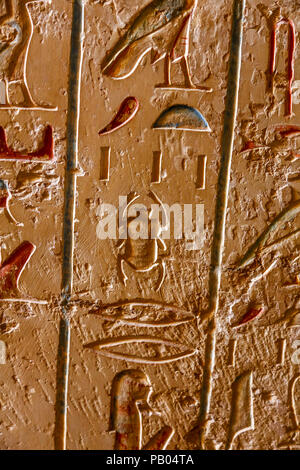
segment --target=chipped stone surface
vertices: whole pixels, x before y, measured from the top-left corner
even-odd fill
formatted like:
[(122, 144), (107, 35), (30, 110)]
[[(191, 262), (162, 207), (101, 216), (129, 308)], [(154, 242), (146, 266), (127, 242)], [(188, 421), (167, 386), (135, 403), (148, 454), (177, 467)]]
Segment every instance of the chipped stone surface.
[[(1, 1), (0, 42), (9, 48), (17, 32), (4, 19), (10, 5), (20, 26), (27, 29), (30, 14), (33, 37), (24, 47), (29, 55), (13, 73), (0, 63), (0, 117), (9, 148), (28, 156), (42, 148), (46, 126), (53, 127), (54, 160), (42, 155), (27, 161), (3, 161), (0, 147), (1, 179), (9, 185), (9, 207), (15, 223), (0, 202), (1, 229), (0, 304), (0, 449), (218, 449), (263, 449), (300, 448), (300, 396), (299, 203), (299, 46), (299, 0), (276, 1), (245, 0), (240, 78), (229, 188), (225, 232), (217, 309), (209, 316), (213, 294), (211, 284), (217, 198), (224, 146), (223, 130), (227, 92), (234, 86), (228, 79), (233, 8), (243, 0), (194, 2), (189, 0), (139, 1), (61, 0), (26, 2), (27, 13), (18, 9), (22, 0)], [(150, 210), (151, 204), (204, 204), (204, 232), (199, 250), (188, 250), (185, 238), (164, 240), (166, 247), (148, 240), (141, 244), (115, 239), (100, 240), (97, 231), (104, 214), (100, 206), (105, 203), (118, 206), (119, 196), (133, 196)], [(281, 25), (277, 35), (276, 73), (270, 90), (270, 39), (273, 27), (280, 18), (290, 19), (295, 26), (294, 77), (292, 84), (292, 117), (287, 117), (288, 64), (289, 36), (287, 24)], [(155, 14), (160, 3), (175, 18), (158, 32), (139, 18), (140, 10), (151, 3)], [(6, 267), (24, 263), (18, 283), (7, 293)], [(153, 129), (154, 122), (170, 107), (171, 111), (165, 118), (171, 126), (177, 118), (186, 129)], [(26, 240), (36, 247), (29, 260), (11, 255)], [(80, 25), (72, 20), (74, 8), (84, 14), (84, 36), (78, 33)], [(164, 55), (172, 54), (171, 85), (164, 83), (168, 62)], [(254, 247), (247, 262), (241, 261), (266, 230), (274, 225), (274, 230)], [(136, 32), (127, 35), (126, 50), (119, 45), (135, 17)], [(140, 55), (140, 62), (127, 78), (114, 76), (128, 70)], [(110, 67), (102, 69), (119, 46), (123, 50)], [(73, 145), (70, 129), (78, 136), (78, 153)], [(68, 382), (67, 399), (60, 408), (59, 401)], [(70, 350), (62, 336), (62, 331), (70, 332)], [(5, 100), (5, 80), (9, 81), (9, 104)], [(71, 30), (77, 28), (79, 41), (71, 41)], [(68, 107), (73, 97), (77, 106), (78, 128), (75, 110)], [(98, 133), (112, 121), (112, 127), (103, 136)], [(65, 203), (74, 197), (75, 212)], [(189, 114), (191, 107), (201, 112), (201, 117)], [(77, 72), (78, 100), (73, 82)], [(210, 401), (203, 420), (204, 400)], [(29, 102), (24, 83), (35, 102)], [(75, 182), (73, 195), (66, 189)], [(60, 375), (68, 361), (70, 370)], [(172, 107), (184, 105), (178, 114)], [(119, 108), (128, 97), (127, 106)], [(76, 47), (79, 59), (76, 67)]]

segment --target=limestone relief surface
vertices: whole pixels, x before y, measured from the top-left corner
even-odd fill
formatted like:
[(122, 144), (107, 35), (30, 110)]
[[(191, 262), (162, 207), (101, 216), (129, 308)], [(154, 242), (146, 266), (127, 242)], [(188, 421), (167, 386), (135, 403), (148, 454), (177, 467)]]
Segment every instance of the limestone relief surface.
[(300, 0), (112, 0), (0, 0), (0, 336), (0, 449), (113, 450), (255, 450), (300, 449), (300, 165), (300, 81), (299, 54)]

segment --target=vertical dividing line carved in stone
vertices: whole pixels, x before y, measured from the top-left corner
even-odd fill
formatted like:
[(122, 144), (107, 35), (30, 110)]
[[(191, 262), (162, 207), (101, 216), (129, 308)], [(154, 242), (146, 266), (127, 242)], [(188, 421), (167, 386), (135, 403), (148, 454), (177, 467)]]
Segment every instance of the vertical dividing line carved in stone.
[(66, 450), (68, 381), (70, 356), (70, 342), (69, 301), (72, 293), (74, 238), (74, 228), (78, 155), (78, 139), (80, 104), (81, 72), (82, 68), (84, 23), (84, 0), (73, 0), (73, 11), (70, 52), (70, 63), (68, 97), (67, 136), (67, 150), (65, 176), (65, 200), (63, 226), (63, 249), (62, 272), (62, 302), (57, 365), (57, 378), (54, 444), (56, 450)]
[(219, 304), (219, 296), (222, 268), (222, 259), (225, 235), (226, 215), (227, 210), (234, 137), (238, 104), (238, 94), (239, 88), (242, 48), (243, 26), (245, 0), (234, 0), (233, 7), (231, 41), (228, 76), (227, 93), (225, 107), (221, 149), (222, 147), (221, 161), (217, 187), (217, 191), (214, 228), (211, 259), (209, 283), (210, 303), (208, 311), (202, 314), (202, 320), (209, 319), (205, 351), (205, 363), (202, 382), (200, 412), (200, 448), (205, 449), (205, 440), (208, 427), (212, 389), (213, 375), (215, 360), (216, 338), (216, 315)]

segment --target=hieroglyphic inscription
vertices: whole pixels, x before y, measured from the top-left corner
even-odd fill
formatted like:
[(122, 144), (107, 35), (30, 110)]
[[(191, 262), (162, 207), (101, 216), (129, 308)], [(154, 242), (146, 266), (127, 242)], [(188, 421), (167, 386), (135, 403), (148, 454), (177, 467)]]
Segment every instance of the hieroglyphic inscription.
[[(28, 53), (33, 34), (33, 24), (28, 7), (30, 4), (37, 3), (37, 0), (5, 0), (5, 12), (0, 18), (0, 80), (4, 81), (5, 87), (4, 99), (0, 105), (0, 109), (26, 109), (49, 110), (56, 110), (56, 108), (37, 104), (31, 94), (28, 83), (27, 72), (27, 65)], [(22, 98), (21, 102), (14, 102), (11, 93), (11, 88), (17, 84), (20, 88), (22, 93)], [(49, 0), (44, 0), (44, 2), (49, 2)]]
[[(146, 230), (147, 232), (144, 240), (140, 238), (136, 240), (134, 236), (130, 233), (131, 227), (134, 223), (134, 230), (136, 230), (137, 218), (137, 213), (131, 214), (130, 208), (131, 204), (139, 198), (139, 195), (134, 195), (124, 209), (123, 214), (123, 218), (125, 211), (127, 214), (128, 226), (126, 227), (129, 237), (119, 244), (119, 250), (124, 249), (124, 253), (119, 252), (118, 259), (118, 264), (120, 279), (125, 286), (128, 278), (123, 267), (125, 263), (137, 273), (152, 271), (156, 267), (159, 271), (159, 275), (155, 289), (158, 291), (161, 287), (164, 281), (166, 273), (166, 269), (165, 262), (163, 258), (163, 254), (159, 254), (159, 250), (165, 253), (167, 248), (165, 243), (160, 234), (167, 229), (169, 222), (162, 202), (154, 192), (150, 190), (149, 197), (162, 208), (164, 221), (166, 225), (161, 225), (159, 218), (159, 214), (154, 214), (151, 207), (149, 211), (145, 206), (141, 206), (139, 211), (142, 216), (138, 223), (141, 225), (146, 222), (146, 226), (140, 228), (141, 231)], [(147, 223), (151, 219), (151, 227)]]
[[(127, 90), (123, 82), (118, 90), (118, 103), (122, 102), (123, 97), (133, 93), (139, 98), (126, 98), (112, 121), (99, 132), (100, 138), (96, 136), (99, 128), (93, 129), (98, 150), (101, 147), (100, 180), (83, 189), (84, 197), (89, 190), (88, 196), (94, 202), (106, 197), (105, 189), (111, 190), (111, 197), (118, 195), (114, 180), (118, 180), (120, 172), (120, 187), (125, 194), (136, 191), (125, 210), (129, 213), (126, 229), (129, 233), (136, 221), (136, 214), (130, 214), (131, 202), (150, 194), (150, 202), (157, 202), (163, 208), (163, 203), (154, 192), (148, 192), (151, 184), (162, 184), (158, 188), (164, 202), (172, 194), (173, 175), (169, 165), (169, 156), (174, 157), (174, 168), (184, 171), (185, 183), (182, 183), (183, 196), (190, 182), (197, 197), (212, 199), (211, 195), (198, 191), (217, 187), (215, 221), (212, 220), (211, 264), (209, 270), (209, 297), (205, 298), (200, 288), (195, 294), (196, 304), (192, 293), (183, 303), (179, 294), (185, 281), (191, 291), (196, 277), (186, 276), (184, 263), (199, 265), (203, 250), (196, 259), (190, 258), (182, 261), (176, 251), (167, 254), (167, 245), (163, 241), (159, 221), (155, 239), (141, 241), (120, 239), (118, 246), (112, 241), (109, 261), (98, 260), (98, 250), (93, 263), (107, 265), (109, 281), (95, 274), (96, 291), (91, 292), (92, 299), (85, 301), (88, 294), (80, 290), (80, 300), (73, 293), (72, 274), (80, 269), (74, 265), (74, 260), (84, 266), (86, 254), (81, 253), (80, 240), (74, 257), (74, 244), (78, 233), (74, 228), (76, 203), (76, 178), (81, 174), (78, 169), (78, 130), (79, 128), (81, 70), (84, 35), (83, 35), (83, 2), (75, 0), (70, 56), (69, 99), (62, 264), (63, 266), (60, 338), (57, 373), (55, 448), (65, 448), (70, 344), (70, 316), (82, 307), (90, 309), (93, 319), (98, 317), (101, 322), (100, 340), (85, 345), (83, 360), (92, 361), (88, 348), (99, 353), (101, 365), (106, 361), (116, 368), (121, 362), (143, 364), (157, 375), (160, 381), (165, 372), (172, 378), (172, 364), (180, 360), (183, 374), (188, 368), (185, 363), (186, 358), (193, 364), (200, 363), (199, 371), (195, 367), (195, 383), (201, 388), (199, 426), (194, 429), (202, 449), (216, 446), (240, 447), (242, 443), (236, 440), (241, 433), (254, 428), (252, 395), (252, 372), (246, 372), (234, 380), (227, 445), (208, 438), (208, 424), (215, 420), (215, 410), (211, 404), (214, 398), (212, 391), (217, 381), (213, 369), (220, 364), (217, 345), (221, 314), (226, 321), (226, 314), (239, 299), (244, 306), (234, 311), (235, 316), (224, 336), (228, 348), (224, 359), (232, 374), (237, 361), (237, 346), (243, 348), (251, 335), (247, 331), (267, 331), (264, 323), (269, 315), (274, 315), (269, 326), (277, 325), (280, 340), (272, 358), (277, 371), (288, 367), (288, 344), (283, 329), (285, 326), (294, 327), (293, 334), (299, 325), (299, 307), (292, 298), (281, 303), (273, 300), (282, 315), (281, 306), (286, 313), (277, 321), (272, 309), (272, 302), (267, 294), (264, 296), (252, 288), (268, 275), (276, 277), (275, 283), (278, 283), (279, 257), (272, 257), (272, 250), (289, 242), (299, 234), (299, 229), (268, 244), (270, 235), (276, 228), (286, 228), (286, 223), (299, 214), (299, 201), (280, 201), (280, 207), (269, 211), (264, 205), (265, 194), (259, 199), (264, 211), (263, 226), (253, 227), (241, 241), (241, 251), (251, 246), (238, 264), (235, 259), (236, 284), (231, 287), (238, 292), (228, 310), (228, 304), (220, 301), (220, 295), (230, 297), (232, 292), (221, 292), (222, 256), (225, 253), (226, 215), (239, 224), (234, 213), (228, 215), (229, 181), (237, 109), (244, 1), (235, 0), (227, 94), (220, 159), (212, 159), (212, 170), (206, 179), (206, 156), (201, 153), (211, 152), (205, 148), (207, 143), (200, 141), (207, 136), (196, 134), (200, 140), (192, 143), (191, 133), (185, 131), (211, 132), (208, 123), (196, 108), (205, 109), (210, 123), (215, 109), (205, 102), (185, 104), (185, 91), (211, 91), (211, 87), (195, 86), (191, 71), (196, 59), (190, 60), (191, 25), (199, 2), (194, 0), (146, 0), (142, 7), (137, 4), (135, 15), (117, 2), (100, 5), (115, 12), (120, 38), (112, 52), (106, 56), (103, 71), (109, 78), (122, 79), (131, 76), (140, 64), (140, 69), (150, 65), (142, 61), (147, 52), (153, 52), (151, 59), (153, 65), (165, 58), (165, 82), (157, 86), (150, 99), (151, 105), (143, 115), (142, 110), (146, 108), (145, 97), (149, 95), (132, 81)], [(140, 370), (125, 370), (115, 376), (111, 391), (111, 430), (116, 432), (115, 449), (165, 449), (175, 430), (165, 424), (156, 434), (150, 431), (148, 443), (143, 445), (143, 413), (147, 414), (151, 385), (148, 376)], [(298, 158), (296, 138), (299, 136), (299, 126), (274, 124), (275, 138), (247, 141), (237, 157), (237, 167), (241, 160), (265, 156), (272, 158), (272, 152), (289, 163)], [(9, 79), (8, 73), (2, 75), (4, 82), (0, 83), (0, 94), (5, 94), (2, 108), (43, 110), (51, 108), (35, 105), (26, 78), (26, 60), (23, 63), (24, 75), (15, 83)], [(281, 14), (274, 19), (273, 60), (269, 73), (275, 86), (277, 73), (274, 58), (276, 56), (276, 34), (281, 26), (289, 25), (287, 114), (292, 115), (293, 58), (294, 59), (292, 25), (296, 23)], [(26, 265), (26, 249), (23, 255), (14, 259), (14, 253), (1, 266), (5, 302), (18, 299), (18, 279)], [(3, 126), (1, 136), (2, 160), (41, 163), (53, 159), (53, 139), (45, 139), (45, 145), (35, 152), (20, 152), (8, 147)], [(93, 85), (107, 101), (108, 109), (117, 110), (109, 103), (109, 89), (105, 84), (110, 80), (95, 76)], [(8, 185), (3, 179), (3, 202), (0, 205), (10, 220), (14, 221), (7, 204), (11, 196)], [(183, 325), (191, 329), (181, 342), (169, 338), (175, 333), (171, 328)], [(14, 27), (7, 28), (7, 18), (0, 18), (8, 31), (7, 52), (19, 35), (14, 36)], [(173, 77), (176, 63), (181, 63), (185, 83), (176, 83)], [(88, 168), (86, 173), (92, 179), (93, 160), (82, 153), (83, 166)], [(110, 29), (108, 16), (94, 19), (99, 30)], [(298, 383), (296, 379), (291, 383), (291, 403), (294, 411)], [(86, 42), (85, 49), (90, 69), (93, 70), (92, 47)], [(18, 86), (22, 91), (23, 102), (13, 102), (13, 90)], [(238, 284), (253, 269), (247, 291)], [(188, 175), (191, 160), (195, 156), (198, 164), (196, 174)], [(299, 273), (282, 287), (299, 287)], [(199, 337), (189, 342), (189, 336), (194, 326)], [(248, 359), (247, 354), (238, 354), (238, 366)], [(136, 151), (138, 143), (147, 148), (148, 161), (143, 154), (144, 149)], [(25, 171), (22, 168), (17, 176), (17, 190)], [(153, 145), (147, 143), (147, 130), (153, 135)], [(294, 432), (298, 436), (299, 421), (296, 414)], [(18, 1), (6, 1), (6, 6), (20, 6)], [(260, 345), (255, 344), (257, 356), (263, 355)], [(213, 74), (213, 64), (209, 63), (207, 77)], [(110, 171), (110, 152), (113, 151), (113, 171)], [(217, 129), (212, 125), (214, 139), (218, 143)], [(220, 176), (217, 184), (213, 183), (212, 173)], [(29, 51), (30, 41), (24, 43), (23, 51)], [(144, 166), (140, 171), (136, 165), (140, 158)], [(177, 101), (177, 94), (163, 94), (166, 91), (184, 95)], [(174, 281), (174, 297), (168, 284)], [(289, 176), (286, 182), (297, 181), (297, 177)], [(205, 273), (200, 270), (196, 273), (201, 280)], [(123, 13), (127, 19), (120, 28)], [(220, 92), (226, 88), (220, 79)], [(127, 185), (126, 177), (131, 174), (132, 180)], [(93, 214), (85, 214), (88, 220), (93, 220)], [(152, 217), (147, 205), (146, 218)], [(297, 445), (295, 439), (289, 444), (290, 448)], [(239, 340), (228, 335), (240, 334)], [(92, 6), (97, 13), (99, 2)], [(162, 156), (164, 155), (164, 172), (162, 173)], [(209, 232), (206, 233), (207, 243), (210, 244)], [(152, 133), (151, 124), (157, 116)], [(141, 134), (134, 135), (135, 126)], [(206, 337), (205, 352), (202, 335)], [(90, 38), (92, 29), (85, 30)], [(136, 284), (138, 294), (131, 287)], [(182, 420), (189, 420), (183, 412)], [(188, 95), (190, 100), (198, 94)], [(128, 126), (112, 135), (126, 124)], [(126, 169), (127, 157), (130, 169)], [(88, 127), (93, 119), (86, 121)], [(51, 127), (45, 128), (49, 135)], [(179, 271), (176, 262), (181, 262)], [(185, 155), (184, 162), (178, 162)], [(276, 198), (270, 194), (273, 203)], [(69, 394), (73, 393), (72, 384)]]
[(300, 431), (300, 374), (296, 374), (291, 380), (289, 384), (288, 391), (288, 398), (292, 414), (292, 428), (289, 432), (286, 439), (279, 443), (279, 448), (287, 449), (292, 450), (300, 450), (300, 443), (299, 439)]
[(200, 112), (196, 109), (192, 107), (185, 105), (179, 104), (171, 107), (162, 112), (153, 125), (153, 129), (178, 130), (192, 131), (203, 132), (210, 132), (211, 130), (207, 122)]
[(103, 181), (109, 181), (110, 177), (110, 166), (111, 148), (109, 147), (101, 147), (100, 169), (100, 180)]
[(139, 101), (134, 97), (127, 97), (122, 103), (116, 115), (109, 124), (105, 126), (102, 130), (98, 131), (100, 136), (109, 134), (119, 129), (124, 126), (132, 120), (138, 111), (139, 107)]
[(227, 442), (226, 447), (227, 449), (231, 449), (235, 439), (242, 433), (254, 429), (253, 405), (252, 388), (252, 372), (247, 372), (237, 377), (232, 386), (232, 399), (231, 412)]
[(207, 160), (207, 156), (205, 155), (199, 155), (197, 159), (197, 171), (196, 188), (202, 190), (206, 189), (206, 172)]
[[(154, 0), (145, 7), (131, 24), (129, 28), (125, 34), (114, 47), (110, 53), (105, 59), (102, 70), (105, 74), (114, 79), (124, 79), (130, 76), (135, 70), (143, 58), (148, 52), (152, 51), (152, 63), (155, 64), (161, 59), (165, 59), (165, 83), (156, 87), (166, 90), (194, 90), (208, 92), (212, 91), (211, 87), (197, 86), (192, 81), (188, 58), (189, 52), (189, 43), (190, 25), (193, 13), (197, 5), (197, 0), (180, 0), (175, 2), (171, 0)], [(171, 69), (172, 63), (181, 62), (185, 81), (184, 85), (172, 84), (171, 73)]]
[(282, 338), (278, 340), (278, 351), (277, 360), (277, 364), (282, 365), (284, 365), (285, 362), (286, 346), (287, 343), (286, 338)]
[(37, 161), (43, 163), (54, 159), (54, 152), (53, 131), (51, 126), (47, 126), (45, 130), (44, 143), (40, 149), (29, 153), (16, 151), (15, 151), (9, 147), (8, 148), (6, 134), (4, 129), (0, 125), (0, 161), (26, 161), (30, 162)]
[(153, 152), (153, 161), (152, 172), (151, 183), (160, 183), (161, 181), (162, 160), (162, 152), (160, 151), (157, 151)]
[[(137, 369), (129, 369), (120, 373), (115, 377), (112, 385), (111, 400), (110, 430), (116, 432), (114, 450), (138, 450), (142, 449), (143, 434), (143, 428), (142, 417), (143, 413), (155, 413), (150, 407), (148, 401), (152, 391), (151, 384), (148, 377), (141, 371)], [(150, 440), (143, 448), (149, 450), (163, 450), (168, 444), (174, 433), (173, 429), (169, 426), (164, 426), (155, 436), (153, 436)]]
[[(86, 345), (86, 347), (94, 350), (105, 356), (121, 360), (125, 359), (129, 362), (133, 362), (143, 364), (163, 364), (173, 362), (183, 358), (193, 356), (197, 351), (194, 349), (188, 349), (187, 345), (182, 344), (162, 338), (143, 335), (138, 336), (126, 336), (110, 338), (94, 342)], [(143, 343), (146, 345), (156, 344), (157, 345), (163, 345), (166, 347), (177, 349), (182, 352), (174, 354), (166, 355), (163, 357), (144, 357), (137, 355), (131, 355), (124, 352), (119, 352), (108, 349), (110, 348), (124, 344), (128, 345), (132, 343)]]
[(16, 220), (11, 213), (9, 206), (9, 202), (12, 196), (8, 186), (8, 183), (5, 181), (0, 179), (0, 209), (4, 209), (3, 210), (7, 218), (13, 223), (19, 226), (23, 226), (23, 223), (16, 221)]

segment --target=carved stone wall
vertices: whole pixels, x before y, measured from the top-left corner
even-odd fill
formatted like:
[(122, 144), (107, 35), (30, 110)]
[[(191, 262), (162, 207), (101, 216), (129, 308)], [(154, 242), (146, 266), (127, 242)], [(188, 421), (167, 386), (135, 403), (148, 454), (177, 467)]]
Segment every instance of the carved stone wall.
[[(300, 449), (300, 382), (299, 223), (300, 217), (299, 0), (244, 0), (116, 0), (109, 2), (98, 0), (0, 0), (0, 210), (1, 221), (0, 312), (0, 449)], [(194, 226), (200, 229), (199, 241), (187, 231), (187, 210), (192, 207)], [(144, 233), (136, 240), (131, 234)]]

